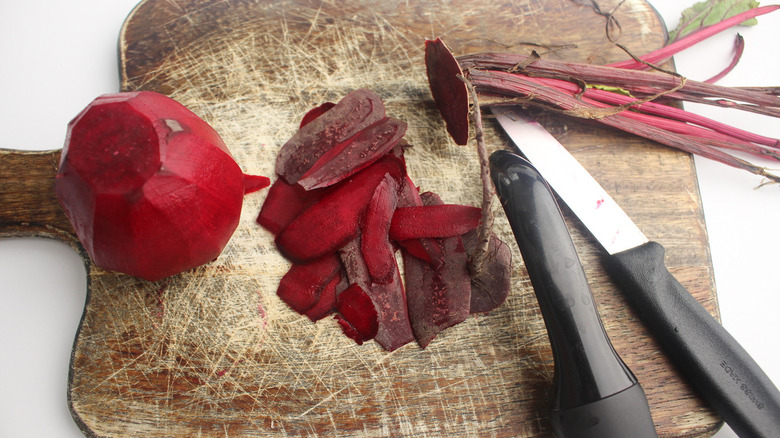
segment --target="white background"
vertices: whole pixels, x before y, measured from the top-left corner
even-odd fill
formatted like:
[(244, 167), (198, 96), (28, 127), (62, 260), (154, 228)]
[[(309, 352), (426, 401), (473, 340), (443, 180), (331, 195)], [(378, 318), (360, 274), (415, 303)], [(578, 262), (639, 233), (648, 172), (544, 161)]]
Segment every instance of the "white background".
[[(138, 0), (44, 0), (4, 1), (0, 6), (0, 148), (40, 150), (61, 148), (67, 122), (97, 95), (119, 90), (116, 45), (121, 25)], [(80, 258), (66, 245), (44, 239), (0, 239), (0, 437), (81, 437), (67, 410), (66, 383), (70, 351), (85, 299), (85, 272)], [(709, 161), (696, 159), (724, 326), (742, 343), (775, 382), (780, 384), (780, 351), (778, 347), (778, 323), (780, 303), (780, 267), (777, 256), (780, 240), (780, 186), (757, 188), (762, 179)], [(778, 50), (780, 11), (761, 18), (758, 27), (738, 29), (747, 41), (742, 63), (720, 84), (758, 86), (780, 85)], [(675, 57), (678, 71), (692, 79), (704, 80), (718, 72), (729, 60), (735, 31), (728, 31)], [(774, 138), (780, 137), (779, 120), (687, 105), (691, 109)], [(661, 13), (670, 29), (676, 26), (681, 11), (695, 0), (649, 0)], [(716, 436), (722, 438), (736, 436), (726, 429)]]

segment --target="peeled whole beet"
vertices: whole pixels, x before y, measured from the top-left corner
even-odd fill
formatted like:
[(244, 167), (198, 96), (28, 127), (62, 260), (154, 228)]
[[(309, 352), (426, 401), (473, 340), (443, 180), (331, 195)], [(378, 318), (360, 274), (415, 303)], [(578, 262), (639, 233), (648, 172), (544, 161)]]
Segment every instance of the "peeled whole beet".
[(246, 179), (217, 132), (203, 120), (175, 100), (158, 93), (144, 91), (103, 95), (97, 98), (70, 122), (55, 182), (56, 194), (81, 243), (97, 266), (154, 281), (213, 261), (222, 251), (238, 225), (245, 190), (254, 190), (268, 184), (255, 177)]

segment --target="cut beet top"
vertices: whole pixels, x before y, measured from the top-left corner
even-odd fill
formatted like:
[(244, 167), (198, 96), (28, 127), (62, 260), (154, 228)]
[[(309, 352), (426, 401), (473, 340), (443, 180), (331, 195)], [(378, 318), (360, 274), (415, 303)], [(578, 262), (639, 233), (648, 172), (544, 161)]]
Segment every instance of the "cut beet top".
[(221, 253), (238, 224), (244, 194), (269, 185), (265, 177), (246, 178), (219, 136), (208, 124), (175, 100), (155, 92), (129, 92), (100, 96), (70, 122), (55, 183), (57, 196), (80, 241), (97, 266), (151, 280), (161, 279), (212, 261)]
[(466, 84), (458, 78), (464, 76), (461, 67), (450, 51), (441, 39), (425, 41), (425, 59), (427, 74), (431, 91), (438, 109), (445, 121), (447, 130), (458, 145), (466, 145), (468, 141), (469, 127), (468, 115), (469, 111), (469, 103), (468, 90)]

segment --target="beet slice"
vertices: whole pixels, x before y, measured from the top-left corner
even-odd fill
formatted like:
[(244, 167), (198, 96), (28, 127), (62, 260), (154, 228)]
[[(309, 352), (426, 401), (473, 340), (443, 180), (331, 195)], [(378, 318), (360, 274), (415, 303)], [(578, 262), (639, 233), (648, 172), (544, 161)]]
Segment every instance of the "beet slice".
[(397, 204), (397, 196), (398, 184), (396, 180), (387, 175), (377, 187), (366, 211), (361, 228), (361, 252), (365, 261), (370, 278), (374, 283), (383, 284), (392, 280), (393, 273), (397, 266), (395, 259), (395, 249), (387, 236), (393, 214)]
[(460, 237), (440, 239), (445, 255), (445, 262), (436, 268), (412, 256), (404, 256), (404, 264), (407, 289), (407, 297), (409, 316), (415, 338), (421, 348), (425, 348), (441, 331), (464, 321), (470, 313), (471, 304), (471, 281), (468, 271), (468, 260)]
[(418, 258), (428, 264), (433, 265), (434, 262), (430, 255), (429, 250), (433, 245), (427, 246), (423, 244), (422, 239), (411, 239), (407, 240), (398, 242), (399, 246), (403, 248), (406, 252), (415, 257)]
[(375, 303), (377, 308), (379, 323), (379, 329), (375, 339), (386, 351), (393, 351), (413, 341), (414, 337), (410, 322), (405, 288), (396, 265), (391, 281), (383, 284), (375, 284), (367, 291)]
[(275, 240), (278, 248), (284, 256), (294, 262), (304, 262), (335, 251), (358, 235), (360, 219), (377, 186), (387, 173), (398, 179), (403, 178), (405, 170), (402, 162), (398, 158), (388, 155), (360, 172), (351, 179), (336, 187), (318, 202), (312, 205), (295, 218), (277, 235)]
[(334, 106), (303, 125), (283, 146), (277, 156), (276, 174), (292, 185), (326, 152), (334, 146), (346, 140), (364, 129), (385, 118), (384, 104), (378, 96), (370, 90), (358, 89), (348, 94)]
[(346, 276), (340, 271), (324, 286), (320, 293), (316, 303), (304, 313), (309, 319), (315, 322), (335, 312), (336, 300), (337, 294), (344, 290), (348, 286), (346, 283)]
[[(510, 290), (512, 269), (511, 264), (512, 257), (510, 247), (492, 233), (489, 243), (488, 253), (481, 271), (471, 278), (471, 290), (470, 313), (485, 313), (493, 310), (505, 302)], [(477, 240), (476, 232), (470, 232), (462, 237), (469, 259), (476, 248)]]
[[(430, 239), (440, 245), (444, 254), (444, 262), (436, 268), (408, 254), (404, 255), (404, 262), (409, 316), (414, 335), (421, 348), (425, 348), (441, 331), (465, 320), (470, 315), (471, 301), (471, 281), (468, 270), (468, 258), (460, 235), (446, 238)], [(441, 199), (436, 195), (429, 192), (424, 194), (423, 201), (428, 205), (441, 205)]]
[(351, 283), (357, 284), (369, 294), (376, 306), (378, 315), (379, 327), (375, 340), (388, 351), (392, 351), (414, 340), (412, 329), (409, 321), (405, 291), (398, 267), (393, 257), (394, 268), (390, 282), (382, 284), (372, 283), (363, 255), (359, 238), (357, 238), (340, 249), (339, 254)]
[(308, 111), (303, 117), (299, 125), (299, 129), (308, 124), (315, 119), (336, 105), (332, 102), (326, 102)]
[(336, 302), (337, 320), (341, 326), (344, 333), (355, 341), (360, 345), (364, 342), (374, 338), (377, 334), (379, 329), (378, 313), (374, 303), (369, 295), (358, 284), (353, 284), (338, 295)]
[(338, 254), (345, 271), (350, 284), (357, 284), (367, 291), (371, 287), (372, 283), (371, 277), (361, 249), (361, 238), (358, 236), (339, 249)]
[(307, 191), (297, 184), (289, 184), (281, 178), (272, 183), (257, 219), (257, 223), (276, 235), (296, 217), (310, 206), (321, 199), (328, 192), (325, 190), (317, 190)]
[[(407, 252), (434, 266), (439, 266), (443, 261), (443, 253), (440, 246), (429, 239), (423, 237), (418, 239), (408, 239), (395, 242), (405, 248)], [(418, 189), (408, 175), (403, 181), (399, 191), (398, 200), (398, 207), (423, 206), (423, 201)]]
[(390, 238), (395, 241), (402, 241), (410, 239), (440, 237), (450, 237), (464, 234), (477, 227), (481, 219), (481, 210), (475, 207), (453, 204), (443, 204), (441, 205), (431, 205), (404, 207), (396, 209), (389, 230)]
[(277, 291), (277, 295), (294, 310), (301, 314), (305, 314), (309, 310), (316, 305), (324, 288), (338, 275), (341, 267), (338, 257), (334, 254), (330, 254), (306, 264), (293, 264), (280, 281)]
[(425, 41), (425, 63), (430, 89), (437, 107), (445, 122), (447, 130), (456, 143), (460, 145), (466, 145), (468, 141), (469, 127), (468, 115), (469, 111), (469, 102), (467, 85), (458, 77), (463, 75), (462, 69), (450, 50), (440, 38)]
[(245, 176), (214, 129), (177, 101), (156, 92), (128, 92), (99, 96), (70, 122), (55, 183), (56, 194), (81, 243), (97, 266), (150, 280), (158, 280), (207, 263), (218, 257), (238, 225), (246, 186)]
[(386, 118), (364, 129), (348, 139), (336, 145), (322, 155), (298, 180), (298, 184), (309, 190), (329, 186), (345, 179), (374, 162), (392, 150), (398, 143), (406, 132), (407, 124), (399, 120), (391, 118)]

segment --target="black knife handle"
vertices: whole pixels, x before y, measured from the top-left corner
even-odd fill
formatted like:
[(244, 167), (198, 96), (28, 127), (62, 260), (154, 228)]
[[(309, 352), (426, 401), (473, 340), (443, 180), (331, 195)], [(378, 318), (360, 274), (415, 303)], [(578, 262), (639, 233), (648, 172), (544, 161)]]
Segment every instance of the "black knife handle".
[(773, 438), (780, 436), (780, 393), (770, 379), (744, 349), (723, 327), (668, 271), (664, 262), (665, 249), (655, 241), (609, 256), (608, 264), (632, 305), (681, 372), (721, 416), (737, 435), (744, 438), (764, 437)]
[(535, 168), (523, 158), (505, 151), (499, 151), (490, 156), (491, 175), (524, 261), (544, 319), (553, 353), (555, 364), (551, 421), (556, 436), (560, 438), (631, 438), (657, 437), (644, 392), (634, 376), (615, 351), (602, 325), (583, 269), (563, 217), (550, 188)]

